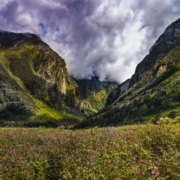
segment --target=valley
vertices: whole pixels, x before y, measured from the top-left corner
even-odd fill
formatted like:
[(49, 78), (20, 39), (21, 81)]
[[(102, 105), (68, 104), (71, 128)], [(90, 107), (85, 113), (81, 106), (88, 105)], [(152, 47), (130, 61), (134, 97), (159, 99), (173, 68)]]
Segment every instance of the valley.
[(168, 117), (172, 118), (171, 114), (174, 114), (173, 118), (180, 115), (179, 96), (179, 86), (180, 78), (179, 74), (180, 58), (180, 38), (178, 32), (179, 27), (180, 29), (180, 20), (178, 20), (171, 24), (159, 38), (150, 50), (149, 54), (137, 65), (135, 73), (132, 77), (120, 85), (109, 94), (106, 104), (105, 108), (92, 117), (88, 118), (77, 126), (78, 127), (109, 126), (115, 126), (131, 124), (143, 123), (149, 121), (153, 121), (157, 123), (160, 117)]
[(180, 179), (180, 145), (180, 48), (180, 18), (166, 28), (164, 32), (150, 49), (148, 54), (137, 66), (135, 72), (130, 78), (120, 84), (114, 81), (100, 81), (98, 76), (93, 76), (89, 79), (76, 79), (68, 74), (65, 60), (54, 51), (37, 35), (29, 33), (17, 33), (0, 31), (0, 179), (18, 179), (57, 180), (62, 179), (77, 180), (81, 179), (102, 180), (111, 180), (115, 179), (124, 180), (132, 179), (165, 180)]

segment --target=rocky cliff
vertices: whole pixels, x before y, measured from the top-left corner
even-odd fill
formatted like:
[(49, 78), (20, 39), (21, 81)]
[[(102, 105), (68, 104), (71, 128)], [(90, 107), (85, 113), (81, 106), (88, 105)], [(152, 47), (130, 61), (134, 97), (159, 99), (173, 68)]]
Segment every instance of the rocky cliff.
[(93, 76), (91, 80), (83, 79), (85, 80), (75, 80), (79, 86), (82, 101), (81, 106), (83, 111), (88, 115), (92, 115), (98, 112), (99, 110), (104, 108), (108, 95), (112, 90), (118, 86), (118, 84), (117, 82), (105, 81), (101, 82), (97, 76)]
[(171, 116), (173, 113), (180, 116), (180, 109), (179, 104), (180, 98), (180, 90), (179, 92), (180, 84), (180, 18), (176, 21), (169, 26), (168, 26), (162, 35), (158, 39), (155, 43), (150, 50), (148, 55), (137, 65), (134, 75), (128, 80), (121, 84), (109, 94), (106, 104), (106, 107), (93, 117), (88, 119), (81, 124), (82, 127), (87, 126), (100, 125), (98, 126), (116, 125), (131, 124), (139, 122), (145, 122), (151, 119), (155, 119), (154, 121), (161, 117)]
[[(24, 115), (24, 119), (25, 118), (33, 116), (37, 118), (37, 119), (46, 115), (51, 116), (48, 110), (42, 107), (42, 106), (56, 110), (61, 113), (65, 114), (73, 109), (80, 110), (81, 100), (80, 96), (80, 92), (77, 84), (68, 74), (65, 61), (45, 43), (36, 35), (28, 33), (18, 33), (2, 32), (1, 30), (0, 35), (0, 119), (13, 119), (13, 115), (18, 116)], [(36, 113), (42, 108), (42, 113)], [(56, 120), (59, 118), (61, 119), (61, 116), (57, 115)], [(69, 116), (65, 116), (65, 118), (69, 118)], [(52, 116), (54, 118), (54, 112)]]

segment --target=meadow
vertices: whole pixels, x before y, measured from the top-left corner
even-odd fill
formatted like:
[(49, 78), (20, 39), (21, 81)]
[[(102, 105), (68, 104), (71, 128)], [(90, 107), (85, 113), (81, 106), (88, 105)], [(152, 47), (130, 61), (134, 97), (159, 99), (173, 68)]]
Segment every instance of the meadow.
[(33, 179), (42, 180), (46, 179), (53, 180), (65, 179), (74, 180), (83, 180), (87, 179), (92, 180), (126, 180), (130, 179), (135, 180), (160, 180), (164, 179), (173, 180), (180, 179), (180, 124), (164, 125), (145, 124), (143, 125), (138, 125), (115, 127), (100, 128), (96, 127), (91, 129), (75, 130), (66, 130), (58, 128), (57, 129), (49, 128), (0, 128), (0, 179), (3, 180), (14, 179), (29, 180)]

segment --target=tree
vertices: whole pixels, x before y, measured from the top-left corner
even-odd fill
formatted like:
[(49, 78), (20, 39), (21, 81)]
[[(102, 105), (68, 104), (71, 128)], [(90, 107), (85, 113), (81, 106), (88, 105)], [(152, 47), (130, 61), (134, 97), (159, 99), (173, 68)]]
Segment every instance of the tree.
[(170, 118), (174, 119), (176, 116), (176, 111), (171, 111), (168, 116)]
[(153, 104), (148, 110), (149, 111), (146, 113), (151, 114), (155, 113), (155, 108)]
[(179, 91), (176, 96), (177, 100), (180, 100), (180, 91)]
[(148, 108), (146, 104), (145, 104), (141, 107), (140, 112), (140, 114), (144, 116), (146, 115)]

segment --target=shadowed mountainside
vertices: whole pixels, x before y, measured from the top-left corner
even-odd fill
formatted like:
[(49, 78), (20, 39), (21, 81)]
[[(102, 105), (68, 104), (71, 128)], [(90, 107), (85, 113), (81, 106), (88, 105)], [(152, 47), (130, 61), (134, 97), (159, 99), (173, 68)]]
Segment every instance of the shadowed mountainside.
[(77, 117), (82, 118), (83, 114), (80, 111), (81, 101), (79, 88), (77, 84), (68, 74), (65, 61), (36, 35), (28, 33), (14, 33), (1, 31), (0, 34), (0, 120), (6, 120), (37, 121), (58, 121), (62, 119), (72, 119)]

